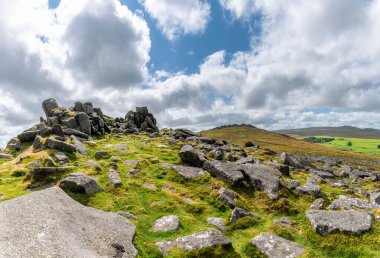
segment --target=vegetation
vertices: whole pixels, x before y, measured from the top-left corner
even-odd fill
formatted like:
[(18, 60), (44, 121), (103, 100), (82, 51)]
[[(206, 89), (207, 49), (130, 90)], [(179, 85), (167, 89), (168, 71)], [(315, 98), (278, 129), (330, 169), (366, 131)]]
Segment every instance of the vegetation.
[[(281, 187), (279, 201), (273, 201), (268, 198), (266, 193), (253, 191), (248, 187), (233, 188), (207, 174), (197, 179), (186, 181), (170, 168), (170, 164), (180, 163), (178, 153), (183, 143), (174, 144), (169, 137), (151, 138), (145, 135), (109, 135), (95, 139), (95, 144), (87, 145), (89, 151), (86, 157), (75, 154), (70, 155), (70, 165), (91, 176), (96, 178), (105, 191), (88, 196), (69, 193), (73, 198), (85, 205), (106, 211), (134, 213), (138, 219), (131, 219), (137, 229), (134, 241), (139, 251), (139, 257), (161, 257), (162, 255), (155, 243), (159, 241), (166, 241), (211, 228), (205, 220), (210, 217), (219, 217), (228, 221), (232, 211), (217, 200), (218, 187), (225, 186), (239, 194), (238, 205), (260, 216), (261, 220), (257, 221), (251, 218), (245, 218), (227, 225), (226, 237), (232, 241), (232, 247), (219, 248), (207, 248), (185, 254), (181, 253), (178, 249), (174, 249), (169, 253), (169, 257), (264, 257), (261, 253), (250, 244), (251, 239), (263, 231), (278, 235), (306, 246), (308, 250), (304, 257), (379, 257), (380, 223), (374, 223), (372, 230), (360, 237), (341, 234), (334, 234), (326, 236), (320, 236), (312, 229), (306, 217), (305, 212), (315, 198), (310, 196), (299, 196)], [(248, 139), (263, 147), (257, 150), (253, 148), (245, 148), (245, 152), (261, 159), (275, 158), (263, 148), (272, 148), (277, 151), (309, 151), (315, 154), (324, 154), (331, 153), (339, 156), (346, 152), (340, 151), (250, 127), (231, 127), (204, 132), (208, 136), (217, 136), (230, 142), (244, 144)], [(29, 145), (19, 152), (16, 159), (6, 161), (0, 165), (0, 193), (6, 200), (28, 193), (27, 188), (30, 184), (23, 173), (15, 173), (15, 171), (29, 171), (28, 165), (37, 160), (46, 159), (54, 153), (50, 150), (33, 153)], [(175, 213), (180, 219), (180, 227), (178, 231), (160, 233), (151, 231), (153, 223), (158, 217)], [(117, 162), (123, 183), (123, 187), (113, 188), (109, 183), (107, 172), (110, 167), (109, 161)], [(87, 160), (94, 160), (94, 152), (105, 149), (112, 157), (96, 162), (103, 168), (100, 172), (85, 164)], [(334, 188), (327, 184), (321, 184), (324, 199), (330, 202), (340, 194), (346, 194), (345, 189)], [(295, 221), (295, 227), (289, 229), (274, 225), (273, 221), (286, 215)], [(141, 172), (127, 178), (126, 174), (133, 167), (123, 164), (123, 160), (138, 160)], [(291, 177), (305, 184), (307, 173), (294, 173)], [(126, 144), (128, 151), (122, 151), (111, 147), (121, 143)], [(363, 189), (372, 189), (377, 186), (372, 182), (364, 182)], [(51, 179), (54, 183), (68, 175), (68, 172)], [(154, 184), (155, 188), (144, 187), (144, 183)], [(353, 157), (368, 157), (360, 154), (352, 154)], [(283, 199), (287, 200), (285, 205)]]
[(313, 137), (308, 137), (303, 139), (306, 141), (312, 143), (325, 143), (330, 142), (335, 140), (335, 138), (318, 137), (311, 136)]

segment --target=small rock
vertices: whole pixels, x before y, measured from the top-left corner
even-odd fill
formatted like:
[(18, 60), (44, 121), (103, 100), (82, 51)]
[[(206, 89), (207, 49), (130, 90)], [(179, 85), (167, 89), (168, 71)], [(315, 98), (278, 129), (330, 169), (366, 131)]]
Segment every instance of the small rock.
[(261, 252), (265, 254), (270, 258), (291, 258), (301, 256), (306, 251), (305, 247), (297, 243), (292, 242), (281, 237), (264, 232), (263, 232), (251, 240), (252, 245), (256, 246)]
[(88, 160), (85, 164), (90, 166), (92, 167), (97, 171), (101, 171), (101, 167), (95, 162), (92, 160)]
[(95, 159), (101, 159), (106, 157), (109, 156), (109, 153), (105, 151), (96, 151), (94, 155)]
[(110, 169), (108, 173), (109, 180), (110, 182), (113, 187), (118, 187), (122, 186), (122, 182), (119, 174), (118, 171), (111, 169)]
[(118, 212), (117, 213), (117, 214), (126, 218), (131, 219), (138, 219), (136, 215), (129, 212), (126, 212), (120, 211)]
[(258, 220), (262, 219), (260, 217), (245, 210), (241, 208), (237, 207), (235, 207), (230, 218), (230, 223), (235, 222), (244, 217), (250, 216), (251, 217)]
[(179, 220), (178, 216), (172, 215), (167, 215), (169, 216), (165, 216), (158, 219), (154, 222), (154, 226), (153, 231), (156, 232), (165, 232), (170, 231), (177, 230), (179, 226)]
[(317, 199), (311, 204), (310, 209), (320, 210), (324, 207), (323, 206), (325, 200), (322, 198), (319, 198)]
[(280, 155), (280, 159), (283, 163), (283, 164), (296, 168), (302, 168), (303, 166), (297, 161), (291, 157), (285, 152), (284, 152)]
[(226, 231), (226, 225), (224, 219), (220, 218), (213, 217), (209, 218), (206, 221), (209, 225), (213, 225), (214, 226), (221, 230), (222, 232)]
[(126, 151), (127, 149), (126, 145), (124, 144), (119, 144), (112, 147), (115, 149), (117, 149), (121, 151)]
[(20, 150), (21, 146), (21, 141), (16, 137), (14, 138), (12, 138), (7, 144), (7, 148), (13, 151), (17, 151)]
[(142, 171), (138, 169), (131, 169), (126, 175), (127, 178), (133, 175), (135, 175), (139, 173), (140, 172)]
[(295, 189), (299, 186), (300, 186), (300, 182), (297, 180), (292, 179), (284, 177), (281, 177), (279, 182), (281, 186), (282, 186), (290, 190), (294, 190)]
[(252, 156), (249, 156), (241, 158), (234, 163), (237, 165), (242, 165), (248, 163), (255, 163), (256, 161), (254, 157)]
[(244, 143), (244, 146), (247, 147), (254, 147), (255, 145), (252, 141), (248, 141)]
[(238, 198), (239, 197), (227, 189), (223, 187), (218, 191), (219, 195), (219, 198), (218, 196), (219, 201), (220, 201), (228, 205), (231, 209), (235, 208), (235, 204)]
[(70, 162), (69, 158), (62, 152), (58, 152), (54, 153), (55, 158), (62, 164), (66, 164)]
[(0, 159), (9, 159), (13, 158), (13, 156), (9, 154), (3, 153), (0, 152)]
[(315, 195), (313, 196), (319, 197), (321, 193), (320, 191), (320, 187), (313, 178), (309, 177), (308, 177), (306, 182), (307, 183), (303, 185), (296, 188), (297, 191), (302, 194)]
[(156, 191), (157, 189), (157, 187), (152, 183), (144, 183), (143, 186), (144, 187), (151, 190)]
[(376, 192), (374, 192), (370, 193), (370, 200), (372, 204), (380, 205), (380, 191)]
[(36, 136), (33, 143), (33, 152), (37, 152), (42, 150), (44, 147), (43, 138), (40, 136)]
[(275, 220), (274, 223), (274, 224), (285, 227), (290, 228), (292, 228), (295, 223), (294, 221), (287, 217), (283, 217), (279, 220)]
[(76, 173), (72, 173), (67, 177), (60, 182), (59, 187), (65, 190), (68, 190), (72, 192), (80, 193), (84, 193), (89, 195), (95, 193), (99, 192), (103, 190), (96, 181), (92, 178), (87, 176), (83, 173), (82, 172), (78, 172)]
[(133, 168), (137, 168), (137, 167), (139, 164), (140, 163), (136, 160), (127, 160), (122, 163), (125, 165), (132, 166)]

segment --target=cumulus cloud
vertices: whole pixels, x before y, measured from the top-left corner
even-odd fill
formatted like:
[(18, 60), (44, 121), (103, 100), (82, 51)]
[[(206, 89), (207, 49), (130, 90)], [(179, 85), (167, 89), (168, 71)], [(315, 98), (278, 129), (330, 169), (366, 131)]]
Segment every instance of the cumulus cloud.
[(231, 13), (235, 20), (236, 19), (242, 18), (246, 19), (250, 16), (257, 12), (255, 5), (255, 0), (219, 0), (219, 4), (226, 10)]
[(157, 26), (169, 40), (173, 40), (183, 34), (196, 34), (204, 32), (210, 19), (210, 5), (207, 1), (201, 0), (184, 0), (180, 1), (174, 0), (138, 0), (144, 7), (151, 17), (157, 20)]

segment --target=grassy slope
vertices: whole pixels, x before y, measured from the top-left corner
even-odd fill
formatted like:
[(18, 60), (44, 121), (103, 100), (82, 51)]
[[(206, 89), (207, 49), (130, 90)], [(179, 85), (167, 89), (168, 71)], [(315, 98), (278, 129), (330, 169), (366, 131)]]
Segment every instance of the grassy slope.
[[(185, 181), (168, 167), (168, 163), (179, 163), (178, 153), (182, 143), (173, 145), (168, 142), (169, 138), (158, 138), (152, 139), (145, 136), (112, 136), (96, 139), (96, 145), (88, 146), (89, 152), (87, 156), (83, 157), (77, 154), (70, 156), (71, 164), (77, 167), (77, 171), (81, 171), (96, 178), (105, 191), (87, 197), (76, 194), (70, 194), (73, 198), (85, 205), (106, 211), (126, 211), (136, 214), (139, 219), (131, 219), (138, 229), (134, 241), (139, 251), (139, 257), (161, 257), (160, 252), (154, 243), (158, 241), (165, 241), (211, 228), (206, 222), (207, 217), (214, 216), (224, 218), (227, 222), (232, 211), (217, 200), (217, 190), (222, 186), (226, 186), (239, 194), (238, 206), (247, 209), (263, 218), (259, 221), (253, 221), (249, 219), (243, 219), (236, 223), (228, 226), (229, 230), (225, 234), (233, 243), (234, 250), (202, 250), (187, 255), (202, 257), (257, 257), (257, 251), (249, 243), (252, 238), (264, 231), (278, 235), (306, 246), (308, 250), (304, 257), (375, 257), (380, 255), (378, 248), (380, 241), (380, 223), (374, 223), (372, 230), (360, 237), (337, 234), (322, 237), (314, 232), (305, 216), (305, 212), (315, 198), (308, 196), (300, 196), (284, 189), (280, 190), (280, 201), (270, 201), (265, 193), (252, 191), (249, 187), (233, 188), (220, 181), (207, 175), (195, 180)], [(23, 168), (32, 161), (46, 158), (51, 152), (32, 153), (29, 147), (19, 154), (26, 158), (19, 164), (14, 163), (18, 158), (12, 161), (2, 161), (0, 168), (0, 194), (6, 194), (5, 200), (27, 193), (24, 188), (31, 182), (23, 182), (23, 177), (17, 177), (10, 175), (16, 170)], [(151, 232), (151, 228), (155, 219), (168, 214), (177, 214), (180, 218), (180, 227), (178, 231), (162, 233)], [(96, 161), (102, 168), (102, 172), (97, 172), (92, 168), (85, 165), (85, 160), (94, 159), (94, 153), (98, 150), (107, 150), (113, 155), (118, 155), (121, 159), (114, 159), (110, 158)], [(107, 172), (110, 167), (109, 161), (117, 161), (123, 184), (121, 188), (112, 188), (108, 181)], [(321, 184), (322, 190), (328, 203), (336, 198), (338, 194), (343, 194), (346, 190), (333, 188), (326, 184)], [(142, 170), (139, 174), (128, 178), (124, 177), (131, 167), (123, 165), (123, 160), (140, 160), (138, 168)], [(273, 220), (287, 215), (297, 223), (293, 229), (282, 228), (273, 224)], [(260, 150), (256, 151), (246, 147), (247, 152), (263, 160), (276, 157), (268, 156)], [(291, 177), (305, 183), (307, 173), (293, 173)], [(274, 143), (270, 144), (270, 138), (265, 138), (266, 143), (271, 147), (276, 146), (285, 147), (277, 142), (276, 137), (272, 135)], [(111, 147), (120, 143), (125, 143), (128, 149), (124, 152)], [(150, 183), (155, 185), (157, 189), (153, 190), (143, 187), (144, 183)], [(362, 187), (368, 189), (378, 187), (367, 181)], [(170, 256), (174, 257), (185, 256), (174, 249)], [(282, 205), (282, 198), (286, 198), (291, 202), (287, 205)], [(194, 203), (187, 202), (184, 197), (193, 199)], [(56, 179), (64, 178), (66, 175), (59, 175)], [(264, 146), (264, 142), (256, 142)]]
[[(378, 145), (380, 145), (380, 139), (373, 139), (353, 138), (349, 138), (335, 137), (335, 140), (331, 141), (332, 142), (324, 143), (323, 145), (337, 149), (347, 151), (360, 153), (375, 154), (380, 154), (380, 148), (378, 148)], [(352, 142), (352, 146), (348, 146), (348, 142)], [(319, 137), (332, 137), (330, 136), (316, 136)]]

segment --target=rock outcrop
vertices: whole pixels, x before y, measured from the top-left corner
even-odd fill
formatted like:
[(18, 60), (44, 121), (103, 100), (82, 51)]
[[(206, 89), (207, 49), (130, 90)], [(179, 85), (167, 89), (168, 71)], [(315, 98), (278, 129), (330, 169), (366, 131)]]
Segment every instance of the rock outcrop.
[(33, 193), (0, 203), (0, 256), (7, 257), (122, 257), (134, 257), (138, 254), (132, 242), (135, 231), (135, 226), (125, 218), (114, 213), (109, 213), (86, 207), (73, 200), (59, 188), (55, 187)]
[(65, 190), (66, 190), (77, 193), (84, 193), (89, 195), (95, 193), (99, 192), (103, 190), (96, 181), (92, 178), (87, 176), (81, 172), (76, 172), (78, 173), (72, 173), (67, 177), (60, 182), (59, 187)]

